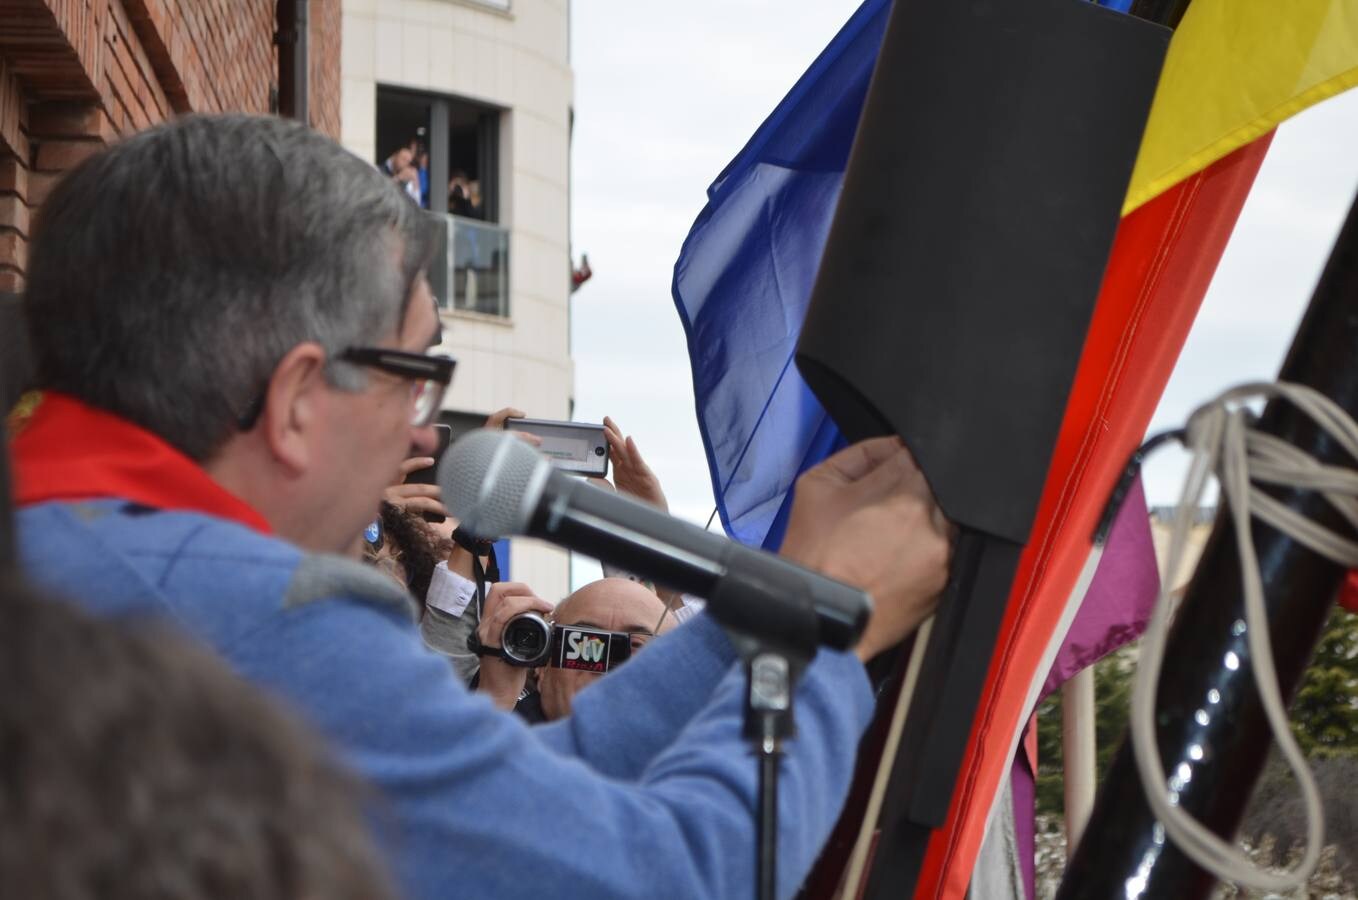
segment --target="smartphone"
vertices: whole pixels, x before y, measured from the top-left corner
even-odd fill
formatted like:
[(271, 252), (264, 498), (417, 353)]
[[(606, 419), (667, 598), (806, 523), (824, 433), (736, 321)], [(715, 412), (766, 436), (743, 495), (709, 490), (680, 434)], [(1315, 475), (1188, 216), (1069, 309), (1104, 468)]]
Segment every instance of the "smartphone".
[(505, 430), (526, 432), (537, 436), (541, 442), (537, 448), (557, 468), (563, 471), (589, 477), (605, 477), (608, 471), (609, 449), (602, 425), (562, 421), (512, 418), (505, 421)]
[[(433, 465), (410, 473), (405, 479), (406, 483), (437, 484), (437, 469), (442, 456), (447, 449), (451, 441), (452, 430), (449, 425), (441, 424), (435, 424), (437, 439), (436, 447), (432, 455), (435, 461)], [(446, 517), (437, 513), (423, 512), (422, 516), (427, 521), (436, 523), (445, 521)]]

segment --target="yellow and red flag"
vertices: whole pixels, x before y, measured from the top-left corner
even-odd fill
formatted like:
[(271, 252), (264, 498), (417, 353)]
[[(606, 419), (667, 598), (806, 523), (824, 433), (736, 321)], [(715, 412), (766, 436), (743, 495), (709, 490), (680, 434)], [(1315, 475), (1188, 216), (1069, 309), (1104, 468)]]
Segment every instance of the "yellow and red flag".
[(915, 897), (964, 898), (991, 808), (1032, 710), (1032, 685), (1043, 678), (1066, 611), (1089, 551), (1090, 537), (1125, 461), (1142, 439), (1278, 123), (1358, 82), (1358, 0), (1193, 0), (1173, 37), (1126, 199), (1121, 223), (1046, 483), (1034, 530), (1021, 561), (946, 824), (934, 833)]
[(1188, 7), (1172, 39), (1123, 210), (1124, 216), (1154, 197), (1270, 131), (1291, 116), (1358, 83), (1358, 0), (1195, 0)]

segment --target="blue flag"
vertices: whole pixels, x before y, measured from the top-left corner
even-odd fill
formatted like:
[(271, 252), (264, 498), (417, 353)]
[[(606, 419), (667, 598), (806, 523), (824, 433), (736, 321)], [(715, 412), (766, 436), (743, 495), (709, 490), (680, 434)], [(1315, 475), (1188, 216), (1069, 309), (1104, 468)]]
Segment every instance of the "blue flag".
[[(843, 438), (800, 376), (792, 359), (836, 205), (851, 147), (891, 8), (890, 0), (866, 0), (709, 188), (707, 203), (688, 234), (675, 266), (672, 293), (687, 336), (699, 427), (706, 450), (718, 511), (726, 533), (745, 544), (776, 549), (784, 533), (795, 477), (843, 445)], [(1132, 0), (1105, 0), (1101, 4), (1125, 13)]]
[(685, 241), (674, 270), (673, 295), (686, 332), (692, 368), (698, 421), (707, 454), (718, 510), (727, 533), (746, 544), (774, 548), (781, 542), (795, 476), (843, 443), (838, 432), (795, 369), (793, 354), (841, 187), (848, 156), (890, 9), (890, 0), (866, 0), (709, 189), (708, 201)]

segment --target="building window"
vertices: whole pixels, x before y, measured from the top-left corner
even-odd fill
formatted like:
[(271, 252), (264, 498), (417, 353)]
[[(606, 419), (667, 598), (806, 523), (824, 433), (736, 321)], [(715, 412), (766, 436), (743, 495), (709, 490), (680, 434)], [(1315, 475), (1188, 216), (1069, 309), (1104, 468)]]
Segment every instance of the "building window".
[(505, 317), (509, 315), (508, 267), (509, 235), (500, 217), (499, 142), (503, 110), (458, 98), (379, 86), (376, 111), (379, 166), (399, 182), (411, 196), (437, 218), (445, 238), (431, 274), (431, 284), (442, 308)]

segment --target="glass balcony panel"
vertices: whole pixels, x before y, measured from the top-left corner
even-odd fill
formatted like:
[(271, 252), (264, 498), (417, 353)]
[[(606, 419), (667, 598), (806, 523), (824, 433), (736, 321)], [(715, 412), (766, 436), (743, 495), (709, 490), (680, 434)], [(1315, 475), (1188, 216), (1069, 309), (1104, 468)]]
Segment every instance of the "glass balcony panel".
[(504, 227), (454, 215), (447, 215), (447, 283), (445, 296), (450, 297), (452, 309), (502, 317), (509, 317), (509, 232)]

